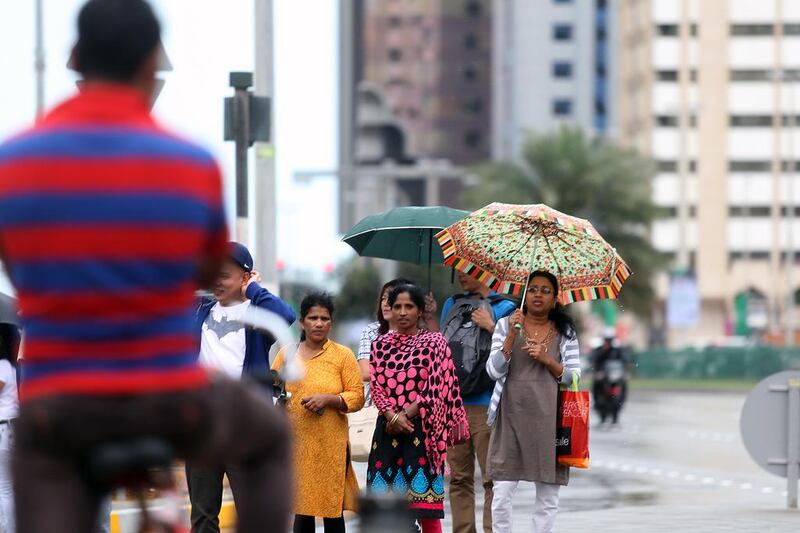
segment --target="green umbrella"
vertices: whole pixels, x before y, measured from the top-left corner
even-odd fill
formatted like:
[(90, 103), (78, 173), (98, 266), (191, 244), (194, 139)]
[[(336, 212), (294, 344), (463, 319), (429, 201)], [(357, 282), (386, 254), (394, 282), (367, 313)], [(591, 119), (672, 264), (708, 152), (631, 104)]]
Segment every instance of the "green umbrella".
[(441, 264), (444, 260), (441, 249), (435, 238), (436, 233), (467, 216), (470, 212), (439, 206), (427, 207), (412, 206), (395, 208), (383, 213), (367, 216), (358, 223), (341, 239), (348, 244), (362, 257), (371, 257), (395, 260), (429, 266), (429, 287), (430, 285), (430, 266), (434, 263)]

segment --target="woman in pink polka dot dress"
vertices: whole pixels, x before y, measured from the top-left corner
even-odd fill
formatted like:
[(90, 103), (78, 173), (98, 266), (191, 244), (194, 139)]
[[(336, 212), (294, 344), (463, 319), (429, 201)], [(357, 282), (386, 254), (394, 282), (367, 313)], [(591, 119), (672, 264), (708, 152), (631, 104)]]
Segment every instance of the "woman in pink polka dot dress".
[(418, 326), (419, 318), (425, 307), (424, 293), (418, 286), (402, 285), (394, 288), (389, 297), (395, 329), (373, 341), (370, 362), (370, 385), (374, 402), (380, 413), (374, 434), (367, 475), (368, 491), (375, 493), (393, 493), (406, 496), (412, 513), (425, 533), (441, 532), (441, 519), (444, 515), (444, 482), (443, 477), (446, 449), (467, 439), (469, 432), (454, 366), (446, 340), (440, 333), (420, 330)]

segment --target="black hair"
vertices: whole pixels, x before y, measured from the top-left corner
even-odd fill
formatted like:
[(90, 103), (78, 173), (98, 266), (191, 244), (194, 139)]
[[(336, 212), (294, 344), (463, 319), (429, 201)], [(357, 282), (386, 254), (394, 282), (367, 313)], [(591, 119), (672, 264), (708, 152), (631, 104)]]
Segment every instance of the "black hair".
[(425, 308), (425, 295), (422, 289), (418, 286), (414, 284), (403, 284), (397, 286), (390, 292), (388, 301), (389, 305), (393, 307), (399, 295), (405, 293), (409, 294), (409, 297), (414, 304), (419, 310), (421, 314)]
[[(328, 310), (332, 320), (334, 313), (334, 302), (332, 296), (325, 292), (313, 292), (306, 295), (301, 302), (300, 307), (300, 320), (303, 321), (313, 307), (322, 307)], [(303, 341), (306, 339), (305, 330), (301, 331), (300, 340)]]
[(0, 324), (0, 360), (3, 359), (8, 360), (12, 365), (16, 366), (21, 337), (20, 330), (16, 325), (2, 321)]
[(413, 285), (412, 281), (405, 278), (396, 278), (389, 281), (384, 284), (379, 293), (377, 305), (376, 317), (379, 324), (379, 334), (382, 335), (388, 332), (389, 326), (388, 321), (384, 319), (382, 311), (382, 296), (387, 289), (393, 289), (400, 285)]
[[(542, 277), (548, 280), (552, 286), (554, 290), (553, 296), (556, 301), (555, 305), (548, 313), (548, 319), (553, 322), (559, 334), (569, 339), (574, 339), (577, 333), (577, 329), (573, 319), (564, 309), (557, 299), (559, 291), (559, 285), (557, 277), (550, 272), (537, 270), (531, 273), (528, 278), (528, 286), (535, 277)], [(523, 312), (527, 314), (527, 305), (523, 305)], [(525, 299), (525, 295), (523, 295), (523, 302)]]
[(78, 39), (75, 49), (75, 68), (85, 79), (94, 78), (125, 83), (132, 81), (144, 62), (159, 46), (160, 38), (160, 25), (150, 5), (144, 0), (89, 0), (82, 8), (78, 16)]

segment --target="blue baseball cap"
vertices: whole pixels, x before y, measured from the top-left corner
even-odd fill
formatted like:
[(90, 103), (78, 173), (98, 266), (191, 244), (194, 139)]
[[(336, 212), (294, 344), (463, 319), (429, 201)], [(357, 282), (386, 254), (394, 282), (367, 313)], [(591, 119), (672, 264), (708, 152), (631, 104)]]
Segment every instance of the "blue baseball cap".
[(253, 259), (247, 247), (237, 242), (228, 242), (229, 250), (229, 257), (236, 263), (246, 272), (251, 272), (253, 269)]

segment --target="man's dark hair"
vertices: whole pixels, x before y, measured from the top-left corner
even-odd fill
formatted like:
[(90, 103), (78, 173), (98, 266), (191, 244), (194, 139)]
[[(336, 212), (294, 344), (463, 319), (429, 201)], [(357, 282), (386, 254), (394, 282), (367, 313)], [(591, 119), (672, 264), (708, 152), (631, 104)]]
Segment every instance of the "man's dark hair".
[(112, 81), (131, 82), (147, 57), (154, 52), (160, 41), (160, 25), (150, 5), (144, 0), (89, 0), (80, 11), (78, 18), (78, 41), (75, 48), (76, 70), (82, 74), (84, 78), (97, 78)]

